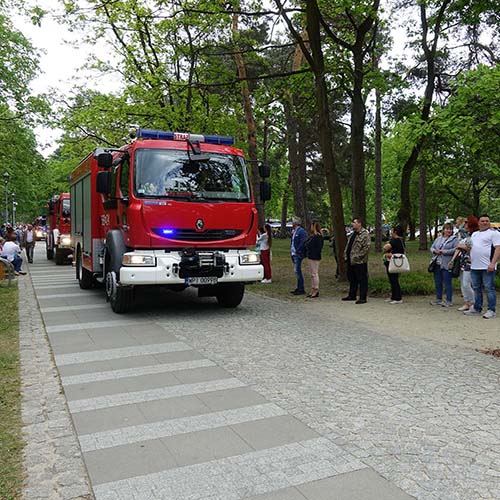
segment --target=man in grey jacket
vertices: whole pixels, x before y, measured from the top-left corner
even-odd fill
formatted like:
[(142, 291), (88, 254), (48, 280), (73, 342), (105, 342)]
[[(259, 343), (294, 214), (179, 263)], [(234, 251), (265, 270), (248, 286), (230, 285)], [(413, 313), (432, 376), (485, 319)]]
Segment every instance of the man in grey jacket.
[[(347, 276), (350, 284), (349, 293), (346, 297), (342, 298), (343, 301), (356, 301), (355, 304), (363, 304), (367, 302), (368, 280), (368, 255), (371, 241), (369, 231), (363, 227), (363, 222), (358, 216), (352, 220), (353, 231), (349, 237), (348, 242), (344, 251), (344, 256), (347, 266)], [(357, 300), (358, 287), (359, 289), (359, 299)]]

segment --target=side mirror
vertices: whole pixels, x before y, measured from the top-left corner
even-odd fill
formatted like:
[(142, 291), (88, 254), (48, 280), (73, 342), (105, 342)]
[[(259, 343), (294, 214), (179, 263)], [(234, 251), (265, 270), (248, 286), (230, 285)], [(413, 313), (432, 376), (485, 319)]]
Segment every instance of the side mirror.
[(260, 177), (264, 179), (268, 178), (270, 175), (270, 167), (267, 165), (263, 164), (259, 164), (258, 168)]
[(271, 184), (267, 182), (261, 180), (260, 185), (260, 198), (263, 202), (268, 201), (271, 199)]
[(111, 168), (113, 164), (113, 158), (111, 153), (107, 152), (102, 152), (97, 155), (97, 160), (98, 166), (102, 168), (107, 169)]
[(96, 191), (101, 194), (108, 195), (111, 193), (111, 175), (112, 175), (110, 171), (103, 171), (97, 173), (96, 180)]

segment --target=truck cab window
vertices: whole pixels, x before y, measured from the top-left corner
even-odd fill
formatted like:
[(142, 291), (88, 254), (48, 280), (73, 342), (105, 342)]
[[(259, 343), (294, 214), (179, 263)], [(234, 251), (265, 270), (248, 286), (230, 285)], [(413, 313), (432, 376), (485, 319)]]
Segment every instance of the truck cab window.
[(195, 161), (184, 151), (178, 150), (144, 149), (137, 150), (135, 158), (135, 194), (140, 197), (163, 197), (218, 200), (250, 201), (250, 190), (244, 160), (240, 156), (217, 153), (211, 154), (209, 160)]
[(129, 195), (129, 180), (130, 168), (129, 161), (125, 160), (121, 165), (120, 172), (120, 187), (121, 193), (123, 197), (128, 197)]

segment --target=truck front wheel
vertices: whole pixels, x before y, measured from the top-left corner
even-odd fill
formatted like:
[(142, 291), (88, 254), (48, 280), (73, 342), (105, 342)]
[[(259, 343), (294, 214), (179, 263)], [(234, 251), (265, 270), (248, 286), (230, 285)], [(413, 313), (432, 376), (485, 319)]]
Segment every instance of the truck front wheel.
[(55, 252), (55, 264), (58, 265), (62, 265), (64, 264), (65, 256), (62, 252), (58, 251), (56, 247)]
[(133, 300), (133, 287), (123, 287), (118, 285), (115, 271), (108, 271), (106, 274), (106, 279), (105, 283), (106, 289), (106, 295), (113, 311), (114, 312), (119, 314), (128, 312), (130, 310)]
[(79, 287), (82, 289), (90, 289), (94, 286), (94, 281), (92, 273), (83, 267), (82, 262), (82, 257), (80, 249), (77, 254), (76, 265), (76, 277), (79, 283)]
[(243, 298), (245, 289), (245, 285), (242, 283), (228, 283), (226, 284), (221, 284), (217, 285), (218, 289), (216, 293), (216, 297), (219, 305), (226, 308), (234, 308), (238, 306), (241, 302)]

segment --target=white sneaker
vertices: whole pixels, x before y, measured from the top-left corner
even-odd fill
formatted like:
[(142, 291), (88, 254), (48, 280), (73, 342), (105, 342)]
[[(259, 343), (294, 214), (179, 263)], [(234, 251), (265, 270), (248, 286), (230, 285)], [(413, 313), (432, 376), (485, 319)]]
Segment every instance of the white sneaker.
[(264, 284), (268, 284), (272, 283), (272, 280), (270, 279), (265, 279), (261, 280), (261, 283)]
[(457, 309), (459, 311), (463, 311), (461, 312), (469, 310), (470, 306), (464, 304), (464, 305)]
[(444, 307), (448, 308), (453, 306), (452, 302), (442, 302), (441, 306)]
[(481, 311), (477, 311), (472, 305), (471, 308), (463, 313), (465, 315), (477, 315), (481, 314)]
[(437, 299), (430, 302), (431, 305), (435, 305), (439, 306), (443, 304), (443, 303), (442, 299)]
[(487, 311), (483, 316), (484, 319), (491, 319), (496, 317), (496, 312), (491, 310), (487, 310)]
[(403, 300), (393, 300), (388, 303), (392, 305), (397, 304), (402, 304), (403, 302)]

